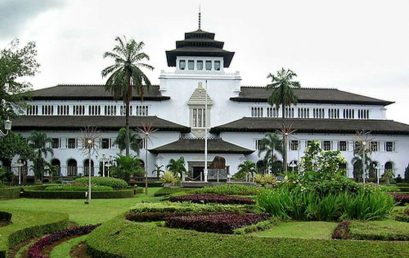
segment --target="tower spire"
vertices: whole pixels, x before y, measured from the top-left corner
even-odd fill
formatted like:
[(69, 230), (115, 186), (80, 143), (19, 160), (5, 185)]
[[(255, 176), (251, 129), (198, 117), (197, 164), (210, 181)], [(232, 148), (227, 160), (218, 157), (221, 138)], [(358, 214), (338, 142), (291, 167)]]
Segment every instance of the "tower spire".
[(198, 20), (198, 29), (201, 30), (201, 7), (199, 3), (199, 7)]

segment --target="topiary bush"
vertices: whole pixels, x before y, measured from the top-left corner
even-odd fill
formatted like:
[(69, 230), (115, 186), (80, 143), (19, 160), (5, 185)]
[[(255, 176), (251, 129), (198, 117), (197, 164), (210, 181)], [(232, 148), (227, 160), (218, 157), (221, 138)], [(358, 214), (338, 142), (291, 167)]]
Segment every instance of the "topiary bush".
[(205, 194), (205, 193), (209, 194), (228, 195), (257, 195), (257, 193), (262, 189), (259, 187), (251, 185), (233, 184), (220, 184), (222, 185), (208, 186), (204, 187), (200, 189), (195, 190), (194, 193), (201, 194)]
[(234, 229), (247, 225), (254, 224), (260, 221), (268, 219), (268, 214), (240, 213), (217, 213), (215, 214), (207, 214), (176, 216), (167, 217), (165, 220), (165, 225), (169, 227), (175, 228), (192, 229), (199, 231), (206, 232), (213, 232), (218, 233), (229, 234), (233, 233)]
[[(85, 199), (85, 195), (86, 191), (37, 191), (31, 190), (33, 191), (25, 191), (21, 196), (28, 198), (34, 198), (55, 199)], [(122, 189), (124, 190), (108, 191), (100, 191), (92, 192), (92, 199), (100, 199), (123, 198), (131, 198), (135, 196), (136, 190), (132, 189)]]
[(256, 202), (252, 199), (247, 197), (231, 196), (222, 195), (210, 194), (190, 194), (192, 195), (174, 196), (173, 196), (168, 199), (172, 202), (182, 202), (203, 203), (210, 203), (231, 204), (246, 204), (250, 205), (255, 203)]
[[(88, 191), (88, 186), (78, 185), (73, 184), (71, 185), (57, 185), (49, 186), (44, 189), (44, 191), (58, 191), (67, 192), (77, 191), (84, 192)], [(92, 185), (91, 190), (93, 192), (100, 192), (113, 191), (113, 189), (111, 186), (97, 185)]]
[[(103, 186), (108, 186), (113, 188), (114, 189), (126, 189), (128, 186), (127, 182), (121, 179), (109, 177), (91, 177), (91, 183), (92, 185)], [(82, 177), (74, 180), (73, 182), (77, 184), (88, 185), (88, 177)]]

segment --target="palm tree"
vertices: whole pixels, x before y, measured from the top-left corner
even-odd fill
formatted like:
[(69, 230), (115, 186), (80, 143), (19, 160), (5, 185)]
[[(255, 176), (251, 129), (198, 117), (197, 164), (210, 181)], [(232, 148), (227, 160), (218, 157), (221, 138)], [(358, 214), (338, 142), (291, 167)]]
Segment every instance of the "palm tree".
[(256, 172), (256, 165), (253, 161), (249, 160), (248, 160), (246, 161), (245, 161), (238, 166), (239, 171), (235, 174), (236, 178), (241, 179), (245, 178), (247, 174), (251, 174), (253, 179)]
[[(300, 88), (300, 82), (296, 81), (292, 79), (298, 75), (291, 70), (282, 68), (276, 75), (270, 74), (266, 77), (271, 79), (271, 83), (267, 85), (267, 89), (272, 89), (272, 92), (268, 99), (268, 102), (271, 106), (275, 105), (278, 110), (281, 105), (282, 113), (282, 125), (283, 131), (285, 128), (285, 107), (290, 106), (297, 103), (297, 98), (293, 91), (294, 88)], [(284, 132), (283, 143), (283, 168), (285, 174), (287, 171), (287, 136)]]
[(171, 159), (166, 167), (169, 171), (171, 171), (176, 177), (179, 173), (181, 180), (183, 176), (187, 171), (185, 167), (185, 161), (183, 157), (178, 158), (180, 159), (174, 160), (176, 159)]
[(29, 137), (28, 138), (30, 147), (33, 149), (34, 153), (33, 161), (34, 165), (33, 167), (34, 169), (34, 173), (37, 179), (42, 179), (42, 178), (44, 171), (44, 167), (46, 164), (44, 158), (46, 158), (49, 152), (52, 156), (53, 154), (53, 150), (50, 146), (52, 141), (50, 137), (49, 139), (46, 134), (42, 132), (37, 131), (33, 131)]
[(102, 77), (109, 76), (105, 84), (105, 89), (113, 94), (116, 99), (122, 98), (125, 105), (125, 115), (126, 133), (125, 137), (126, 155), (129, 155), (130, 142), (129, 135), (129, 107), (132, 96), (132, 88), (135, 88), (142, 99), (144, 94), (143, 85), (144, 83), (148, 88), (151, 84), (150, 81), (140, 68), (144, 68), (154, 70), (153, 66), (142, 62), (144, 59), (149, 60), (149, 56), (141, 51), (144, 45), (143, 41), (137, 42), (133, 39), (128, 40), (124, 37), (122, 38), (118, 37), (114, 40), (118, 42), (111, 52), (105, 52), (103, 56), (104, 58), (108, 57), (114, 59), (115, 64), (109, 66), (102, 70)]
[(160, 176), (160, 174), (166, 172), (162, 169), (163, 167), (163, 165), (160, 165), (160, 166), (156, 164), (155, 165), (154, 164), (155, 168), (152, 172), (152, 173), (156, 173), (158, 179)]
[[(129, 135), (130, 149), (134, 151), (139, 155), (141, 142), (142, 140), (138, 134), (131, 130), (129, 133)], [(121, 154), (122, 154), (122, 151), (126, 149), (126, 130), (125, 128), (121, 128), (119, 131), (117, 136), (114, 142), (114, 144), (117, 144)]]
[(275, 133), (267, 133), (260, 143), (259, 148), (258, 156), (260, 157), (261, 154), (264, 153), (264, 162), (270, 166), (271, 172), (272, 174), (273, 172), (273, 164), (276, 159), (277, 161), (277, 158), (274, 152), (275, 151), (282, 155), (283, 154), (282, 141)]

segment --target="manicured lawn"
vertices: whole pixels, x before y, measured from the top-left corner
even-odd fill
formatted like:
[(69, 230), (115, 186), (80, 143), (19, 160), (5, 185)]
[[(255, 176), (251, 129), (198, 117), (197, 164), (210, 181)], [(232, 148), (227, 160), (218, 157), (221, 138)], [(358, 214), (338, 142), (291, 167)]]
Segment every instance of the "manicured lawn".
[(266, 237), (293, 238), (310, 239), (330, 239), (333, 231), (338, 224), (335, 222), (327, 222), (315, 221), (313, 222), (284, 222), (277, 225), (268, 230), (257, 232), (252, 234), (253, 236)]
[(24, 210), (29, 211), (60, 212), (69, 214), (69, 220), (81, 225), (101, 223), (108, 220), (129, 209), (142, 201), (146, 201), (151, 202), (160, 200), (152, 196), (160, 188), (150, 188), (147, 196), (143, 193), (139, 194), (134, 198), (118, 199), (98, 199), (92, 200), (90, 204), (84, 204), (84, 200), (62, 199), (37, 199), (25, 198), (9, 200), (0, 200), (0, 210), (5, 209)]
[(409, 240), (409, 222), (401, 222), (394, 220), (383, 220), (381, 221), (369, 221), (365, 222), (359, 221), (353, 221), (350, 225), (350, 232), (353, 239), (360, 239), (383, 240)]
[(80, 243), (86, 239), (87, 235), (84, 235), (79, 237), (73, 238), (54, 247), (50, 254), (50, 257), (53, 258), (70, 257), (69, 255), (72, 248)]

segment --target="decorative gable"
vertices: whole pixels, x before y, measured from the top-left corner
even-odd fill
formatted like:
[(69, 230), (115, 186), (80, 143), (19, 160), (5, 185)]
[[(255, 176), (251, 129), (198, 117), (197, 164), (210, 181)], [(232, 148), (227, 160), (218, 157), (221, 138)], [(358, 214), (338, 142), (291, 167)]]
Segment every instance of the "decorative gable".
[[(193, 93), (188, 102), (188, 105), (191, 106), (203, 106), (205, 105), (206, 97), (206, 91), (200, 83)], [(213, 105), (213, 102), (211, 98), (207, 94), (207, 104), (209, 107)]]

